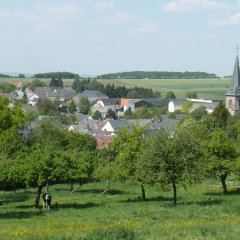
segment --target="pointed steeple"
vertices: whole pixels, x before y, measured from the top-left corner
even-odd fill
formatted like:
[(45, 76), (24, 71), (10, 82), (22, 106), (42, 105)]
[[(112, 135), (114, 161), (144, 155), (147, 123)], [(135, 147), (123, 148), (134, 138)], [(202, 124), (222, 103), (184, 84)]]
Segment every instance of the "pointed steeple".
[(226, 95), (230, 95), (235, 96), (240, 95), (240, 72), (239, 65), (238, 50), (238, 46), (237, 49), (237, 54), (236, 56), (234, 69), (232, 78), (232, 82), (228, 92)]

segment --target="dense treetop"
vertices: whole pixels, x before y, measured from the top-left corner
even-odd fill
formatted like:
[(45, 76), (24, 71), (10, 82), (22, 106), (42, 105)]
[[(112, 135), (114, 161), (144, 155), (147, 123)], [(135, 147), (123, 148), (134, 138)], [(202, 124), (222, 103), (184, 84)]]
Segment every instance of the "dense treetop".
[(70, 79), (74, 79), (79, 78), (79, 74), (75, 74), (70, 72), (50, 72), (46, 73), (39, 73), (34, 75), (33, 77), (36, 78), (55, 78)]
[(81, 80), (76, 78), (72, 85), (72, 88), (77, 92), (82, 92), (85, 90), (98, 90), (105, 94), (110, 98), (121, 98), (125, 97), (130, 98), (151, 98), (158, 97), (161, 95), (158, 91), (154, 93), (152, 89), (150, 88), (136, 87), (132, 88), (128, 88), (125, 86), (116, 86), (113, 84), (109, 84), (105, 85), (99, 82), (94, 79), (85, 79)]
[(203, 72), (187, 72), (189, 71), (183, 72), (177, 72), (157, 71), (133, 71), (131, 72), (126, 72), (112, 73), (100, 75), (99, 74), (98, 78), (103, 79), (119, 79), (117, 78), (124, 79), (143, 79), (147, 78), (152, 79), (182, 79), (207, 78), (217, 78), (216, 74)]

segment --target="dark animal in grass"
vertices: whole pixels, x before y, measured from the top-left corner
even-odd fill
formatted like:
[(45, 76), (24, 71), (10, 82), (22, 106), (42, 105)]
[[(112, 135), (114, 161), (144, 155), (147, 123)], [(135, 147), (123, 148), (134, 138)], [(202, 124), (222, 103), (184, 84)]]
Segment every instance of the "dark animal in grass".
[(51, 195), (47, 193), (44, 193), (42, 197), (43, 199), (43, 209), (50, 209), (51, 201)]

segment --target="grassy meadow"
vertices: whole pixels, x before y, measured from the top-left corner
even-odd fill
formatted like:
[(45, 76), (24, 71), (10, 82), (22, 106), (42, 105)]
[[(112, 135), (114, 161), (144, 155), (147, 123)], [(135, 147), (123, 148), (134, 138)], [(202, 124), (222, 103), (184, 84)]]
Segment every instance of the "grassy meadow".
[[(178, 204), (174, 207), (172, 203), (172, 191), (163, 191), (157, 188), (147, 188), (146, 191), (147, 200), (143, 203), (140, 199), (140, 186), (125, 183), (113, 182), (111, 185), (111, 192), (107, 195), (102, 195), (105, 185), (104, 183), (91, 183), (83, 186), (77, 191), (71, 194), (68, 185), (51, 185), (49, 191), (52, 195), (52, 206), (51, 210), (34, 209), (33, 206), (36, 189), (19, 190), (15, 196), (10, 192), (0, 192), (0, 198), (4, 200), (4, 205), (0, 206), (0, 239), (8, 240), (13, 239), (22, 239), (26, 240), (39, 239), (44, 240), (49, 239), (83, 239), (81, 240), (105, 239), (109, 240), (116, 239), (122, 240), (127, 239), (151, 240), (156, 239), (187, 239), (192, 240), (209, 239), (239, 239), (240, 231), (240, 223), (239, 190), (235, 187), (229, 188), (230, 192), (229, 196), (223, 196), (221, 186), (206, 183), (195, 185), (187, 190), (180, 188), (178, 190)], [(121, 232), (125, 231), (125, 235), (121, 237), (116, 234), (117, 230)], [(115, 235), (108, 234), (114, 231)]]
[(121, 79), (101, 80), (97, 80), (104, 84), (108, 84), (108, 83), (117, 85), (121, 86), (132, 87), (136, 86), (138, 87), (151, 88), (155, 91), (160, 91), (163, 95), (169, 91), (173, 91), (177, 98), (185, 98), (186, 92), (193, 92), (193, 91), (197, 93), (198, 97), (202, 98), (219, 99), (223, 99), (226, 92), (229, 87), (231, 79), (227, 78), (217, 78), (213, 79), (208, 79)]

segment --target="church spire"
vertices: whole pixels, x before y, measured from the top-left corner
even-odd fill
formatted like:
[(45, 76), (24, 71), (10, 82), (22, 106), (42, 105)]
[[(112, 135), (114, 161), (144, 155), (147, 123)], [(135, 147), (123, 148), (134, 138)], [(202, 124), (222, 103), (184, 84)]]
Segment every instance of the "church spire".
[(238, 49), (238, 45), (237, 47), (237, 52), (236, 56), (234, 69), (232, 78), (232, 82), (229, 90), (227, 94), (228, 95), (230, 95), (235, 96), (240, 95), (240, 71), (239, 66)]

